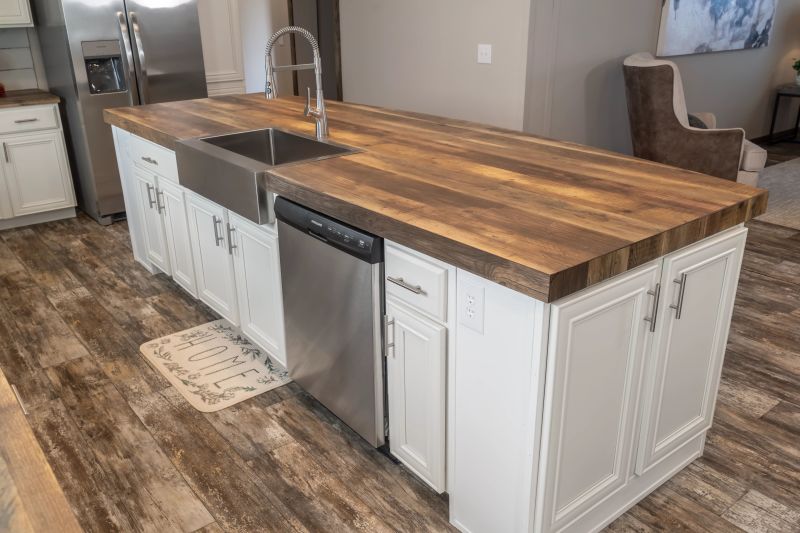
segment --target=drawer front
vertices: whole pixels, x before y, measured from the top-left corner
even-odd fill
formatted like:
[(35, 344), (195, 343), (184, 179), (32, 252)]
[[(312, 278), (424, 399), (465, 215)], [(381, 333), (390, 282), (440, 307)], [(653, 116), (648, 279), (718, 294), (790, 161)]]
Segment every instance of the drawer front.
[(12, 133), (59, 128), (59, 123), (56, 105), (47, 105), (43, 106), (22, 106), (0, 111), (0, 133)]
[(174, 152), (161, 146), (146, 140), (137, 136), (132, 136), (130, 143), (130, 155), (134, 163), (145, 170), (153, 172), (176, 183), (179, 183), (176, 159)]
[(411, 253), (387, 242), (385, 254), (386, 293), (404, 302), (442, 322), (447, 322), (447, 281), (448, 269), (417, 254)]

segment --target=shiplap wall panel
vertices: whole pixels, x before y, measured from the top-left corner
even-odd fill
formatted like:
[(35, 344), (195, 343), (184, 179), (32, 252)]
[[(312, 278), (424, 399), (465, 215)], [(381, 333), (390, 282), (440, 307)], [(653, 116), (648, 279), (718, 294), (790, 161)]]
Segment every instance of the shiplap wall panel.
[(0, 30), (0, 82), (5, 86), (6, 90), (11, 90), (37, 88), (37, 80), (32, 57), (28, 33), (25, 28), (7, 28)]

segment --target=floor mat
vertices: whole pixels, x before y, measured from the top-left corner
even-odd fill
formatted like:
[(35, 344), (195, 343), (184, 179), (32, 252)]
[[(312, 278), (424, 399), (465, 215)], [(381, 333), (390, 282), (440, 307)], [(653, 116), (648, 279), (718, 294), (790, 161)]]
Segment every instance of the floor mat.
[(760, 174), (758, 186), (770, 191), (767, 212), (757, 218), (758, 220), (800, 230), (800, 158), (765, 168)]
[(224, 320), (218, 320), (148, 342), (140, 346), (140, 351), (151, 364), (168, 379), (193, 407), (203, 412), (214, 412), (283, 385), (291, 381), (286, 370), (241, 334), (239, 330)]

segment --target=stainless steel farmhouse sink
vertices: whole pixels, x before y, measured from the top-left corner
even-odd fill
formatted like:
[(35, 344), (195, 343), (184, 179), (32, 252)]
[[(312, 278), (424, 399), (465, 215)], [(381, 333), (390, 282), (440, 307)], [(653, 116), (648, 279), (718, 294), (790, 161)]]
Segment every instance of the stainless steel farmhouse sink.
[(259, 224), (274, 222), (271, 198), (266, 185), (266, 175), (269, 170), (281, 166), (319, 160), (354, 153), (357, 149), (273, 128), (179, 141), (176, 147), (176, 154), (180, 184), (185, 187)]

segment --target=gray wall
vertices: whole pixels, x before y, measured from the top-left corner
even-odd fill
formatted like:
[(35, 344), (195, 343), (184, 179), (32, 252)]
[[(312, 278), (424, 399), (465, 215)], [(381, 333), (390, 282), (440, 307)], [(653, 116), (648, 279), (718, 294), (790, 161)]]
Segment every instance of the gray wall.
[[(655, 52), (659, 26), (661, 0), (628, 0), (532, 0), (528, 66), (526, 88), (525, 131), (629, 153), (631, 151), (621, 62), (628, 54), (641, 51)], [(794, 81), (790, 58), (800, 56), (800, 0), (780, 0), (773, 38), (768, 48), (697, 55), (673, 58), (682, 72), (689, 111), (709, 111), (716, 113), (720, 127), (744, 127), (749, 138), (764, 136), (768, 130), (775, 86)], [(789, 127), (793, 116), (788, 108), (781, 111), (782, 120), (777, 129)]]
[[(346, 101), (428, 113), (520, 129), (523, 121), (528, 25), (530, 0), (340, 0), (343, 84), (343, 96)], [(493, 44), (493, 65), (477, 64), (477, 46), (480, 42)]]

